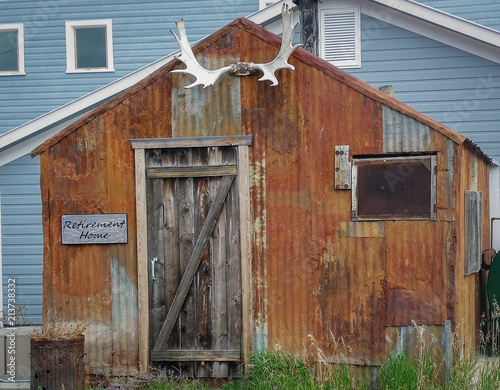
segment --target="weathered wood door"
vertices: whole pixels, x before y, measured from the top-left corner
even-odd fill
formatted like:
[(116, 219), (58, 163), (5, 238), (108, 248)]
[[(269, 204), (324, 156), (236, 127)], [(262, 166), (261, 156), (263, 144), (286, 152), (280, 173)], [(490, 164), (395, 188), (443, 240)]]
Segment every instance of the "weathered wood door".
[(149, 271), (149, 326), (151, 363), (174, 370), (175, 374), (180, 374), (192, 377), (230, 377), (238, 374), (242, 359), (242, 306), (238, 186), (236, 178), (238, 171), (238, 149), (233, 146), (195, 147), (152, 149), (146, 152), (146, 179)]

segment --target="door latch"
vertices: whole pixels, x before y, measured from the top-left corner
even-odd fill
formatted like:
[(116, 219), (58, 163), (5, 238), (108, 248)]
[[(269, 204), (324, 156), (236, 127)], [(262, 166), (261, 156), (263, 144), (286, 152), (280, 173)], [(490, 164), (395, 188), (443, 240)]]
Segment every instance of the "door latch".
[(159, 280), (157, 274), (156, 276), (155, 267), (155, 263), (159, 260), (156, 257), (151, 260), (151, 280), (155, 282), (158, 282)]

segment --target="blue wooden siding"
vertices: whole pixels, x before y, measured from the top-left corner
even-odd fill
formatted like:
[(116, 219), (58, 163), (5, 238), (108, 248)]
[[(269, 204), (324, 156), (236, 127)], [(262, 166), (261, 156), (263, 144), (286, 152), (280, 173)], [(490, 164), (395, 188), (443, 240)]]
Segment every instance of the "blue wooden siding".
[(411, 32), (364, 15), (362, 15), (362, 69), (345, 69), (350, 73), (377, 87), (390, 84), (394, 87), (395, 97), (419, 111), (461, 133), (478, 143), (482, 150), (495, 159), (500, 160), (500, 83), (500, 65)]
[(496, 0), (478, 0), (474, 1), (468, 0), (419, 0), (418, 2), (426, 5), (477, 23), (500, 31), (500, 3)]
[[(44, 1), (22, 0), (0, 0), (0, 24), (24, 23), (26, 76), (0, 77), (0, 134), (10, 130), (103, 86), (177, 50), (177, 45), (169, 30), (175, 30), (175, 21), (184, 18), (189, 39), (193, 42), (216, 31), (221, 27), (239, 17), (246, 16), (258, 10), (258, 0), (192, 0), (188, 1), (158, 0), (107, 0), (104, 5), (100, 0), (52, 0)], [(39, 161), (27, 156), (0, 168), (3, 275), (3, 309), (6, 310), (6, 283), (8, 278), (15, 277), (17, 284), (17, 304), (27, 308), (28, 321), (37, 323), (41, 322), (43, 246), (42, 242), (41, 199), (39, 185)], [(65, 21), (86, 20), (92, 19), (112, 19), (114, 62), (115, 72), (66, 74)]]
[(35, 323), (41, 323), (43, 244), (41, 212), (39, 166), (39, 158), (31, 159), (28, 155), (0, 168), (1, 207), (2, 215), (2, 226), (3, 298), (4, 310), (7, 310), (7, 280), (14, 277), (16, 281), (16, 308), (23, 308), (20, 320)]
[[(175, 21), (184, 18), (190, 42), (193, 42), (214, 32), (226, 24), (239, 17), (246, 16), (258, 10), (258, 0), (225, 0), (183, 1), (151, 0), (138, 2), (134, 0), (109, 0), (104, 4), (99, 0), (9, 1), (0, 1), (0, 24), (15, 23), (24, 23), (25, 37), (25, 54), (26, 76), (0, 77), (0, 134), (12, 129), (133, 71), (175, 51), (178, 47), (169, 30), (175, 30)], [(65, 31), (65, 20), (112, 19), (115, 73), (66, 74)]]

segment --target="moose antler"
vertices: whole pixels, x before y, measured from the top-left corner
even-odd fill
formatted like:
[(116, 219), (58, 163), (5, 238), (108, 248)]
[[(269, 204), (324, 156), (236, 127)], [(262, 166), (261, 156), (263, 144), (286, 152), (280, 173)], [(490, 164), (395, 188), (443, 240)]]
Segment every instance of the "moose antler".
[(171, 31), (181, 49), (181, 55), (176, 57), (186, 65), (185, 69), (172, 70), (172, 72), (184, 73), (193, 75), (196, 79), (193, 83), (184, 88), (190, 88), (200, 84), (205, 88), (212, 85), (225, 73), (230, 73), (238, 75), (246, 75), (254, 73), (258, 70), (262, 71), (263, 75), (258, 81), (268, 80), (272, 82), (271, 87), (279, 84), (274, 72), (280, 69), (288, 69), (295, 70), (294, 66), (288, 63), (288, 60), (291, 55), (302, 44), (292, 45), (292, 40), (296, 30), (298, 23), (293, 26), (293, 13), (285, 3), (282, 9), (283, 27), (281, 47), (277, 56), (274, 60), (264, 64), (244, 63), (235, 63), (225, 67), (215, 70), (209, 70), (200, 65), (196, 59), (188, 41), (183, 20), (176, 23), (180, 38), (175, 33)]
[(181, 55), (176, 57), (186, 65), (185, 69), (172, 70), (173, 73), (184, 73), (193, 75), (197, 80), (184, 88), (190, 88), (199, 85), (203, 85), (205, 89), (208, 86), (214, 85), (220, 76), (230, 70), (232, 66), (228, 66), (215, 70), (209, 70), (200, 65), (196, 59), (188, 40), (187, 37), (183, 20), (175, 22), (181, 39), (172, 31), (171, 32), (179, 45), (181, 50)]
[(258, 80), (261, 81), (268, 80), (272, 82), (271, 86), (275, 86), (278, 85), (278, 81), (275, 75), (275, 72), (280, 69), (288, 69), (295, 70), (294, 66), (288, 63), (288, 59), (296, 49), (303, 45), (301, 44), (293, 45), (292, 42), (296, 29), (299, 23), (293, 24), (293, 12), (289, 9), (287, 4), (283, 4), (282, 11), (282, 22), (283, 26), (282, 33), (282, 41), (280, 49), (275, 59), (265, 64), (250, 64), (250, 67), (261, 70), (263, 72), (263, 76)]

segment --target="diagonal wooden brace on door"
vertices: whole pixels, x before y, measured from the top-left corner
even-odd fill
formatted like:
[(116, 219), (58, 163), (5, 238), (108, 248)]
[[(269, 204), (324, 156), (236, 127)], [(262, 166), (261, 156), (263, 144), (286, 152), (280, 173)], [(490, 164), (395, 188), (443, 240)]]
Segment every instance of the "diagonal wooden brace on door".
[(167, 315), (154, 346), (153, 351), (159, 351), (164, 350), (169, 337), (172, 331), (195, 275), (201, 261), (201, 258), (207, 244), (209, 238), (215, 226), (234, 178), (234, 175), (223, 177), (216, 196), (211, 206), (195, 244), (187, 265)]

